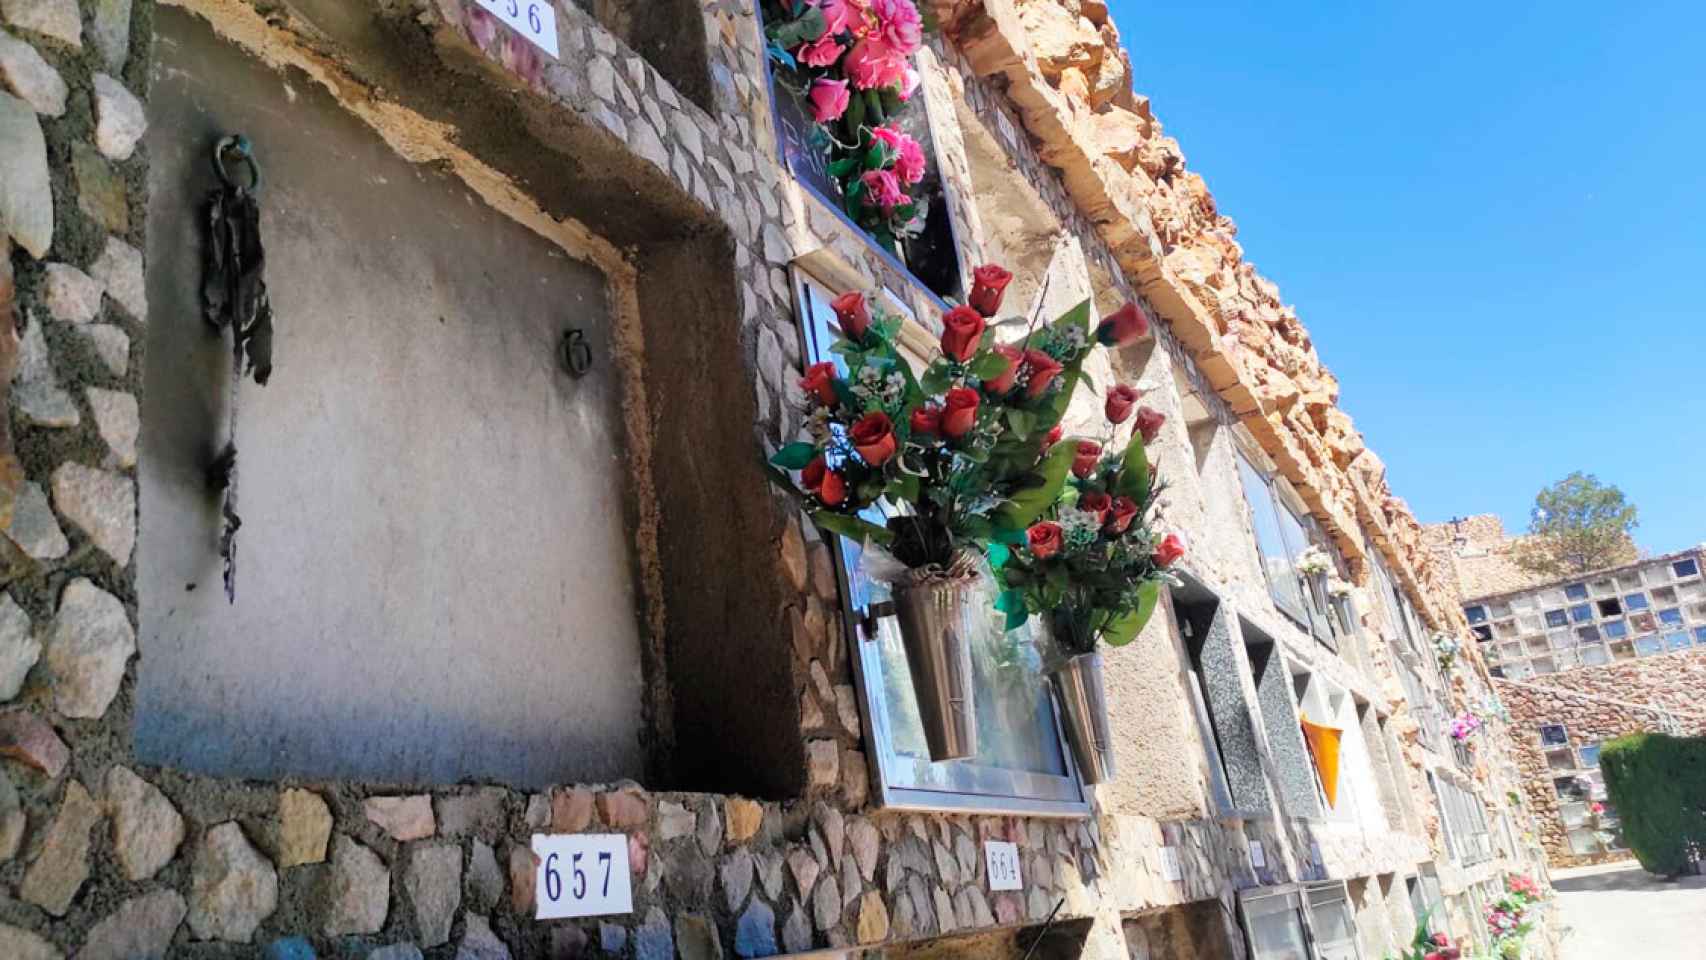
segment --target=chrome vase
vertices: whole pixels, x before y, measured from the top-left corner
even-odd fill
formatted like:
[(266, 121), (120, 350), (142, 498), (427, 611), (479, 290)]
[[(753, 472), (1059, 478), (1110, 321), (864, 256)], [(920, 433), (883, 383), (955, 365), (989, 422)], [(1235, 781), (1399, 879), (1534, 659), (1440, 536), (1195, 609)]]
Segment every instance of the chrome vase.
[(893, 587), (893, 602), (921, 721), (932, 762), (970, 757), (978, 751), (971, 652), (976, 631), (983, 629), (989, 600), (980, 580), (972, 576), (927, 580)]
[(1103, 783), (1115, 774), (1115, 765), (1100, 654), (1094, 652), (1072, 656), (1049, 674), (1060, 708), (1069, 744), (1084, 781), (1090, 784)]

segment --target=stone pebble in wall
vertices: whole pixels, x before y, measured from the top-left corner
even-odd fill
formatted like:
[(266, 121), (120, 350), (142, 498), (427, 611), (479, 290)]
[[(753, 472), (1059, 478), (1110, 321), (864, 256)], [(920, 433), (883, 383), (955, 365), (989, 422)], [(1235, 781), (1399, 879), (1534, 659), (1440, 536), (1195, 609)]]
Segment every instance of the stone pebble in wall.
[(54, 211), (44, 135), (35, 111), (31, 105), (8, 94), (0, 93), (0, 142), (8, 146), (0, 154), (0, 226), (30, 255), (39, 259), (48, 253), (54, 230)]

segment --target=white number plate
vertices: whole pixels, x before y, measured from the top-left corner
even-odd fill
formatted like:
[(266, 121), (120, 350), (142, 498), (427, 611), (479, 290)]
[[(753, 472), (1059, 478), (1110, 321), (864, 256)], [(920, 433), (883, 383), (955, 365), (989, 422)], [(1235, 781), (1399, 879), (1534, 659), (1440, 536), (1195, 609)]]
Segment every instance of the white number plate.
[(1259, 869), (1266, 868), (1267, 864), (1265, 853), (1265, 849), (1261, 841), (1255, 840), (1250, 840), (1249, 845), (1250, 855), (1253, 867)]
[(544, 50), (554, 58), (559, 56), (555, 13), (551, 0), (475, 0), (479, 5), (519, 33), (530, 42)]
[(580, 834), (562, 835), (533, 834), (531, 847), (536, 859), (536, 920), (632, 913), (633, 908), (627, 836), (621, 834), (607, 835)]
[(985, 847), (990, 890), (995, 891), (1022, 890), (1022, 880), (1019, 854), (1017, 845), (1011, 842), (987, 841)]
[(1164, 879), (1171, 882), (1176, 882), (1182, 880), (1182, 868), (1177, 846), (1168, 845), (1160, 848), (1160, 861), (1161, 873)]

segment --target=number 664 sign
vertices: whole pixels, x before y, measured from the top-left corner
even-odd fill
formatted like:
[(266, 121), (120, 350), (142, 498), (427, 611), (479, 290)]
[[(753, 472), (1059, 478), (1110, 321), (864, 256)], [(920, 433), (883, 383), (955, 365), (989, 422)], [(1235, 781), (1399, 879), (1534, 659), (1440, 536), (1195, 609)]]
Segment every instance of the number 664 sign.
[(580, 834), (560, 835), (533, 834), (531, 842), (536, 868), (535, 886), (536, 920), (632, 913), (633, 908), (627, 837), (621, 834), (607, 835)]

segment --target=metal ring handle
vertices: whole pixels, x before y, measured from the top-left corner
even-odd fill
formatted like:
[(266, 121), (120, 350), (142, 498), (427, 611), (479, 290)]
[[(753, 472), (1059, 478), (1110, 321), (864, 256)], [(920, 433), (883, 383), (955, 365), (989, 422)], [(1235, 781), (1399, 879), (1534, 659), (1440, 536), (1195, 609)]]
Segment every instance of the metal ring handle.
[[(258, 193), (262, 182), (261, 169), (253, 154), (251, 145), (246, 136), (239, 134), (232, 134), (221, 138), (214, 146), (212, 159), (215, 171), (222, 183), (231, 189), (244, 189), (252, 193)], [(225, 165), (225, 156), (228, 152), (234, 154), (247, 164), (252, 182), (246, 189), (233, 180)]]

